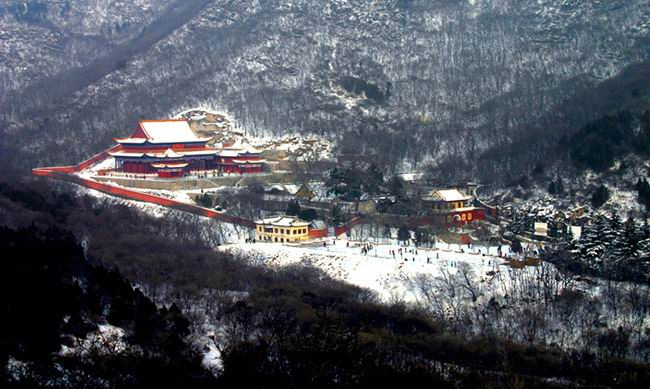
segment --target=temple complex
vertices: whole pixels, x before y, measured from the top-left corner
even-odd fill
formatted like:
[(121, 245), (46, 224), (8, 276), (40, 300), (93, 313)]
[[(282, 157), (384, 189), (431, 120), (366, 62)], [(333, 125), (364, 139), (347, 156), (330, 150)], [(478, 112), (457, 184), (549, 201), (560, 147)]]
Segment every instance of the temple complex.
[(187, 120), (142, 120), (134, 132), (129, 138), (115, 138), (120, 147), (116, 151), (112, 151), (110, 155), (115, 158), (115, 171), (135, 175), (155, 175), (161, 178), (179, 178), (191, 173), (230, 173), (241, 174), (262, 172), (264, 162), (259, 151), (253, 149), (229, 148), (218, 149), (207, 145), (211, 138), (200, 138), (191, 129)]

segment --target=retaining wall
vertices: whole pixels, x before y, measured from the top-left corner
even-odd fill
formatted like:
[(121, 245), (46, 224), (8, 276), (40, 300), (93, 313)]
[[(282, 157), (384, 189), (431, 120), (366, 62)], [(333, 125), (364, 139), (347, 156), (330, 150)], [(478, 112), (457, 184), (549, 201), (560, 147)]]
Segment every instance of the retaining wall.
[(239, 225), (249, 228), (255, 228), (255, 224), (253, 221), (237, 217), (198, 206), (154, 195), (147, 194), (110, 184), (84, 178), (73, 174), (89, 167), (109, 157), (109, 152), (118, 150), (122, 147), (119, 145), (98, 154), (75, 166), (49, 167), (32, 169), (32, 173), (37, 176), (51, 178), (69, 182), (115, 196), (127, 199), (139, 201), (148, 202), (218, 220), (228, 223)]
[(232, 186), (242, 178), (238, 177), (209, 178), (203, 179), (188, 179), (166, 180), (144, 179), (137, 179), (109, 176), (98, 176), (93, 179), (102, 182), (113, 182), (123, 186), (141, 189), (146, 189), (169, 190), (171, 191), (189, 189), (202, 189), (212, 188), (220, 186)]
[(33, 169), (33, 174), (39, 176), (57, 179), (69, 182), (115, 196), (127, 199), (152, 203), (202, 216), (219, 220), (224, 222), (243, 226), (249, 228), (255, 228), (255, 224), (253, 221), (237, 217), (195, 205), (181, 202), (176, 200), (139, 192), (116, 186), (107, 183), (103, 183), (81, 177), (54, 169), (46, 168)]

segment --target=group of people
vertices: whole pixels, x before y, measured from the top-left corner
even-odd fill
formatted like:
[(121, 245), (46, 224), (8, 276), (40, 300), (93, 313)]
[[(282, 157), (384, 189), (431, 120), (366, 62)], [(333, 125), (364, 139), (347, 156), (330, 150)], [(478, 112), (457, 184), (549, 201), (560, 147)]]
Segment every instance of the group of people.
[[(388, 254), (394, 258), (392, 259), (397, 259), (397, 256), (405, 262), (416, 262), (416, 258), (418, 257), (419, 253), (417, 248), (400, 247), (396, 249), (389, 249)], [(376, 247), (371, 243), (364, 243), (360, 246), (361, 254), (366, 255)], [(434, 260), (440, 260), (440, 254), (436, 251), (435, 257), (426, 255), (426, 263), (429, 264), (435, 263)], [(445, 265), (451, 267), (457, 267), (458, 262), (453, 260), (445, 260)], [(322, 241), (323, 247), (325, 247), (329, 244), (336, 245), (335, 241), (327, 242), (329, 241)], [(497, 250), (498, 256), (501, 257), (503, 253), (500, 245)], [(487, 265), (492, 265), (493, 261), (487, 258)], [(346, 247), (350, 248), (350, 241), (346, 242)], [(484, 257), (488, 256), (480, 251), (478, 252)], [(486, 259), (482, 259), (482, 264), (485, 265)], [(461, 248), (461, 252), (465, 252)], [(470, 249), (471, 246), (467, 245)]]
[(373, 245), (368, 243), (367, 243), (363, 245), (361, 249), (362, 254), (367, 255), (368, 252), (373, 249)]
[[(398, 254), (405, 262), (409, 262), (409, 258), (413, 262), (415, 262), (418, 254), (418, 249), (404, 249), (400, 247), (398, 250), (389, 249), (389, 253), (394, 259)], [(457, 261), (445, 261), (445, 264), (451, 267), (457, 267)], [(426, 260), (426, 264), (431, 264), (433, 259), (427, 255)], [(439, 253), (435, 253), (435, 259), (438, 260), (440, 259)], [(492, 261), (488, 259), (487, 262), (488, 265), (492, 265)], [(498, 252), (501, 257), (501, 247), (499, 247)], [(406, 256), (406, 254), (414, 254), (413, 257)], [(482, 264), (485, 264), (485, 259), (482, 259)], [(484, 257), (487, 255), (483, 254), (481, 255)]]
[[(327, 247), (327, 241), (323, 241), (323, 247)], [(331, 244), (334, 245), (336, 245), (336, 240), (332, 240)], [(349, 248), (349, 244), (348, 242), (348, 246)]]
[(409, 253), (411, 254), (418, 255), (418, 253), (417, 249), (403, 249), (400, 247), (397, 251), (395, 250), (389, 250), (389, 254), (393, 256), (394, 259), (396, 256), (396, 251), (401, 257), (405, 256), (403, 255)]

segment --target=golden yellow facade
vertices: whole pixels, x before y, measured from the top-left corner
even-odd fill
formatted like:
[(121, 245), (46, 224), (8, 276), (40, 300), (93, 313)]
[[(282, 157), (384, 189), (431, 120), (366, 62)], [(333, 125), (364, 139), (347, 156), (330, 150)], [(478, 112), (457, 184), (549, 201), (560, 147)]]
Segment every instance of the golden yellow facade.
[(256, 234), (257, 240), (264, 241), (284, 243), (287, 242), (297, 242), (304, 241), (309, 239), (308, 230), (308, 225), (290, 226), (281, 226), (269, 224), (256, 224)]

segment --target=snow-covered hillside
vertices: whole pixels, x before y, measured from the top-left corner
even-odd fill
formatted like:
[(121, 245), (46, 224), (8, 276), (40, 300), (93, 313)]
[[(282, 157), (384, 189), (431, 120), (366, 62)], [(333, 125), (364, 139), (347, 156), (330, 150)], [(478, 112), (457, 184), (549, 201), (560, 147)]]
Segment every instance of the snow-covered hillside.
[[(361, 252), (364, 243), (339, 238), (298, 246), (292, 246), (269, 243), (240, 243), (225, 245), (218, 248), (237, 254), (243, 254), (254, 263), (272, 268), (294, 265), (315, 267), (323, 271), (330, 277), (372, 290), (384, 301), (423, 302), (423, 297), (414, 285), (419, 275), (437, 277), (445, 273), (454, 275), (462, 264), (467, 264), (477, 282), (495, 282), (495, 276), (504, 269), (504, 259), (497, 256), (497, 247), (476, 247), (470, 250), (464, 245), (464, 249), (458, 246), (439, 243), (437, 249), (417, 248), (397, 245), (397, 242), (375, 245), (366, 255)], [(504, 252), (509, 249), (503, 247)]]
[[(499, 188), (495, 190), (483, 189), (479, 190), (483, 199), (492, 204), (497, 204), (502, 208), (512, 206), (516, 209), (539, 212), (544, 211), (550, 215), (558, 211), (568, 211), (585, 206), (592, 208), (591, 198), (593, 194), (600, 185), (604, 185), (609, 191), (609, 198), (597, 210), (611, 215), (615, 213), (624, 218), (629, 216), (636, 217), (645, 214), (645, 208), (639, 200), (638, 190), (634, 187), (639, 178), (647, 176), (650, 171), (650, 161), (636, 156), (629, 156), (615, 162), (612, 167), (602, 172), (595, 172), (591, 170), (585, 170), (577, 174), (566, 174), (567, 178), (559, 173), (548, 172), (543, 179), (531, 180), (527, 183), (520, 184), (509, 188)], [(549, 194), (549, 186), (553, 182), (559, 189)]]
[[(448, 154), (460, 155), (494, 145), (544, 116), (563, 100), (617, 74), (623, 68), (647, 59), (649, 3), (642, 0), (585, 1), (525, 0), (427, 1), (304, 0), (228, 1), (195, 1), (202, 11), (190, 14), (186, 22), (140, 52), (131, 53), (108, 73), (65, 96), (44, 97), (32, 90), (16, 97), (2, 112), (7, 130), (24, 137), (18, 142), (29, 157), (43, 161), (55, 154), (58, 161), (78, 159), (70, 149), (86, 155), (106, 147), (115, 133), (131, 127), (138, 117), (163, 117), (194, 106), (212, 107), (229, 112), (247, 133), (255, 135), (309, 133), (344, 139), (338, 145), (342, 152), (376, 153), (396, 163), (407, 158), (412, 164), (439, 159)], [(111, 12), (124, 13), (124, 20), (152, 23), (161, 3), (141, 2), (134, 5), (109, 8)], [(116, 19), (102, 10), (109, 4), (123, 2), (88, 2), (87, 21), (68, 14), (68, 22), (109, 28)], [(12, 20), (19, 28), (2, 33), (22, 51), (27, 43), (20, 43), (23, 29), (34, 28), (32, 24)], [(57, 39), (35, 31), (33, 42), (55, 43)], [(34, 59), (25, 53), (13, 67), (28, 66)], [(4, 84), (14, 86), (18, 79), (12, 74)], [(56, 142), (66, 142), (66, 153), (55, 147)], [(47, 134), (39, 139), (26, 129)], [(79, 14), (86, 8), (72, 4)], [(42, 61), (57, 62), (42, 54)], [(33, 111), (45, 112), (34, 119)], [(45, 65), (38, 68), (51, 74)], [(71, 77), (86, 77), (83, 72)]]
[(0, 101), (8, 91), (21, 88), (42, 78), (73, 67), (81, 66), (98, 57), (105, 54), (107, 49), (133, 38), (158, 17), (168, 4), (164, 1), (146, 0), (7, 0), (0, 3), (0, 86)]

